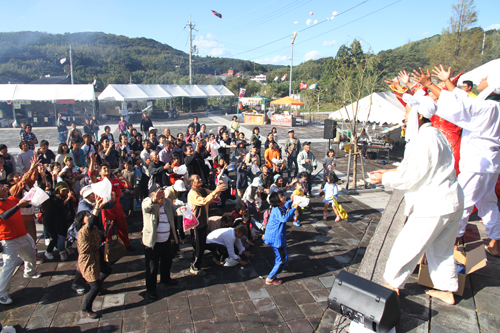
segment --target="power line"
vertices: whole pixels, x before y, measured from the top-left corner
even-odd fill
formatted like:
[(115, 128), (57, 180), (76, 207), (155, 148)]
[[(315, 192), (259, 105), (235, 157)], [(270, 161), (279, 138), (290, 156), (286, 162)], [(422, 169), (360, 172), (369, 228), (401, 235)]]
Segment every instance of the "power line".
[[(251, 49), (246, 51), (240, 52), (230, 56), (230, 57), (227, 58), (232, 58), (239, 55), (253, 51), (272, 44), (285, 39), (290, 38), (290, 35), (289, 35), (282, 37), (265, 44), (262, 45)], [(337, 16), (344, 14), (357, 7), (369, 1), (367, 0), (366, 0), (359, 3), (342, 12), (337, 14)], [(313, 27), (315, 27), (322, 23), (329, 20), (324, 20), (315, 25), (311, 26), (310, 26), (299, 31), (298, 30), (299, 33), (309, 29)], [(383, 9), (391, 5), (393, 4), (391, 4), (381, 9), (371, 13), (363, 17), (361, 18), (363, 18)], [(328, 31), (327, 33), (334, 30), (356, 21), (360, 19), (356, 20), (348, 23), (335, 29)], [(214, 62), (215, 60), (212, 61), (202, 62), (195, 63), (198, 64), (202, 64), (210, 62)], [(275, 51), (268, 53), (268, 54), (276, 52), (277, 51)], [(257, 57), (252, 59), (256, 59), (260, 57), (261, 56)], [(398, 2), (403, 0), (399, 0), (395, 2)]]

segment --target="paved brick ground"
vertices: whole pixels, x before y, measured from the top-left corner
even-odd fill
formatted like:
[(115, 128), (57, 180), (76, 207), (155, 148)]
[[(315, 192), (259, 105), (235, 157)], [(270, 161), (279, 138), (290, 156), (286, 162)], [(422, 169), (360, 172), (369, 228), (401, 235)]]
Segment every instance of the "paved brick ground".
[[(68, 262), (48, 261), (37, 268), (44, 276), (36, 280), (23, 279), (21, 267), (13, 278), (11, 293), (14, 303), (0, 308), (0, 321), (5, 325), (15, 325), (26, 330), (38, 332), (78, 332), (89, 331), (110, 332), (267, 332), (312, 332), (317, 326), (327, 306), (327, 298), (336, 272), (344, 268), (355, 271), (359, 265), (367, 245), (376, 228), (380, 213), (360, 203), (348, 196), (344, 196), (339, 200), (351, 214), (350, 220), (336, 223), (330, 217), (328, 221), (322, 221), (322, 204), (319, 198), (314, 199), (301, 228), (289, 226), (288, 235), (289, 264), (282, 275), (285, 282), (282, 286), (266, 286), (263, 279), (271, 269), (274, 257), (270, 248), (259, 242), (250, 250), (255, 256), (243, 270), (238, 267), (220, 267), (215, 265), (207, 252), (205, 259), (207, 274), (203, 277), (190, 275), (188, 269), (192, 251), (190, 246), (183, 247), (183, 258), (172, 266), (172, 276), (181, 283), (175, 287), (158, 287), (159, 300), (155, 302), (145, 300), (144, 271), (145, 264), (142, 249), (130, 254), (113, 266), (113, 273), (103, 285), (112, 292), (104, 296), (98, 296), (94, 304), (94, 310), (99, 310), (103, 316), (97, 320), (80, 317), (79, 311), (83, 297), (78, 295), (70, 288), (75, 266), (76, 254)], [(140, 230), (143, 222), (139, 216), (129, 221), (133, 245), (140, 249)]]

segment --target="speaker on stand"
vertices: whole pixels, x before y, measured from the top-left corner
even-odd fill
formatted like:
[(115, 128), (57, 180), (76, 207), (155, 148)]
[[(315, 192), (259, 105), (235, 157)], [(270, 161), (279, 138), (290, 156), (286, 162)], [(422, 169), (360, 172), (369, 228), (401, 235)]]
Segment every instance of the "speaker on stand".
[[(337, 130), (338, 125), (336, 121), (331, 119), (325, 119), (324, 122), (324, 139), (328, 139), (328, 149), (326, 150), (332, 149), (331, 140), (333, 140), (336, 138)], [(341, 142), (337, 142), (337, 149), (334, 148), (335, 152), (335, 154), (338, 158), (339, 150), (339, 143)]]
[(384, 287), (380, 285), (345, 271), (341, 271), (337, 276), (333, 284), (328, 300), (328, 305), (330, 309), (358, 324), (363, 325), (365, 329), (375, 332), (382, 333), (386, 333), (390, 331), (398, 324), (400, 317), (400, 304), (399, 297), (396, 291)]

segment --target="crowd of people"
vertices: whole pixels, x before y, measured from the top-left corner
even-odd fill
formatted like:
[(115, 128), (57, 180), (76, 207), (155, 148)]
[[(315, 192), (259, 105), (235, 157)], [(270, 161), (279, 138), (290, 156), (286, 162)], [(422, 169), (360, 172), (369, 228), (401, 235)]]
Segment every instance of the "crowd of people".
[[(137, 130), (122, 117), (114, 134), (108, 125), (101, 134), (97, 119), (86, 120), (81, 132), (73, 122), (68, 129), (60, 114), (57, 127), (59, 143), (56, 153), (52, 151), (47, 140), (39, 141), (28, 123), (20, 132), (20, 152), (14, 159), (5, 144), (0, 145), (0, 173), (2, 186), (0, 204), (0, 235), (4, 249), (4, 269), (0, 278), (0, 304), (10, 304), (9, 283), (18, 254), (25, 262), (25, 277), (38, 278), (35, 265), (47, 260), (67, 261), (72, 255), (79, 256), (72, 288), (80, 295), (89, 289), (81, 312), (92, 318), (97, 317), (91, 306), (98, 293), (103, 293), (102, 284), (113, 268), (106, 260), (102, 245), (116, 234), (128, 252), (139, 251), (130, 244), (127, 218), (142, 213), (142, 242), (145, 259), (147, 297), (155, 301), (158, 270), (161, 283), (168, 285), (178, 284), (170, 276), (171, 262), (179, 260), (180, 246), (190, 240), (193, 250), (190, 274), (205, 275), (203, 265), (205, 250), (209, 250), (215, 263), (222, 266), (248, 265), (244, 258), (252, 257), (251, 248), (260, 240), (273, 248), (276, 256), (274, 268), (266, 280), (266, 284), (281, 284), (278, 276), (287, 262), (286, 245), (286, 221), (298, 227), (307, 207), (300, 207), (299, 203), (312, 197), (312, 175), (319, 165), (309, 142), (301, 142), (290, 128), (283, 148), (278, 143), (276, 128), (263, 137), (258, 127), (253, 128), (251, 137), (247, 140), (235, 116), (228, 129), (221, 125), (215, 133), (209, 133), (196, 116), (186, 129), (174, 136), (168, 127), (159, 132), (145, 112)], [(337, 197), (334, 153), (332, 149), (323, 160), (325, 187), (319, 194), (325, 196), (325, 221), (333, 197)], [(49, 196), (39, 207), (32, 206), (25, 197), (32, 188), (39, 188)], [(111, 191), (108, 202), (96, 194), (96, 186), (102, 181), (110, 183)], [(37, 252), (36, 221), (42, 224), (46, 248), (44, 252)], [(195, 217), (197, 225), (186, 229), (184, 223), (188, 214)], [(227, 210), (228, 204), (235, 205), (233, 210)], [(212, 208), (220, 215), (209, 213)], [(289, 199), (287, 189), (292, 192)]]

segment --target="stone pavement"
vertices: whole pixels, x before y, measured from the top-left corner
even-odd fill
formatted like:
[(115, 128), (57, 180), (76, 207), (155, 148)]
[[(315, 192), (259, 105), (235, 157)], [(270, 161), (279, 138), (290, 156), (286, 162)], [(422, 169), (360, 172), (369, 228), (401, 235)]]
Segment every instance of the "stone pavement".
[[(183, 245), (181, 260), (173, 265), (172, 275), (180, 284), (175, 287), (158, 287), (159, 301), (153, 302), (145, 299), (144, 272), (144, 258), (142, 250), (131, 253), (114, 265), (112, 274), (103, 285), (111, 291), (108, 295), (98, 297), (94, 304), (94, 311), (101, 311), (102, 317), (96, 320), (80, 317), (79, 310), (84, 296), (79, 296), (70, 288), (73, 277), (76, 255), (66, 262), (48, 261), (37, 268), (44, 276), (36, 280), (24, 279), (22, 266), (13, 277), (11, 293), (14, 304), (0, 307), (0, 322), (5, 325), (15, 325), (18, 331), (51, 332), (216, 332), (310, 332), (317, 328), (327, 306), (327, 298), (336, 272), (344, 268), (356, 272), (380, 217), (380, 212), (369, 207), (348, 196), (341, 196), (339, 200), (350, 214), (349, 220), (338, 223), (333, 222), (332, 213), (327, 221), (322, 221), (322, 204), (319, 198), (315, 198), (304, 215), (303, 226), (299, 228), (290, 226), (288, 232), (288, 247), (289, 263), (281, 277), (286, 282), (279, 286), (266, 286), (263, 279), (272, 267), (274, 256), (272, 250), (259, 241), (251, 251), (255, 256), (245, 268), (216, 266), (207, 252), (205, 259), (207, 273), (204, 277), (189, 275), (189, 263), (192, 253), (191, 246)], [(140, 249), (140, 230), (142, 226), (141, 216), (137, 213), (129, 224), (133, 245)], [(39, 243), (39, 252), (45, 248), (42, 239)]]

